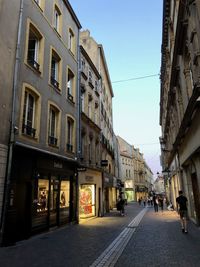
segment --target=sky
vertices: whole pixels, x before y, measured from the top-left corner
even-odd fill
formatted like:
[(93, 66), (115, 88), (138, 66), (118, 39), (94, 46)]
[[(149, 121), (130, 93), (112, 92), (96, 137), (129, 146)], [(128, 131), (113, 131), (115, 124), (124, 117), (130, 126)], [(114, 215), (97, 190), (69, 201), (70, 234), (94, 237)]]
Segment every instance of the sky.
[(161, 172), (159, 136), (161, 136), (161, 129), (159, 123), (160, 81), (159, 77), (161, 62), (162, 17), (163, 0), (139, 0), (126, 0), (122, 1), (118, 0), (69, 0), (82, 26), (82, 30), (88, 29), (91, 35), (98, 43), (103, 45), (103, 47), (114, 93), (113, 102), (113, 126), (115, 134), (121, 137), (130, 144), (139, 149), (148, 165), (156, 177), (156, 172)]

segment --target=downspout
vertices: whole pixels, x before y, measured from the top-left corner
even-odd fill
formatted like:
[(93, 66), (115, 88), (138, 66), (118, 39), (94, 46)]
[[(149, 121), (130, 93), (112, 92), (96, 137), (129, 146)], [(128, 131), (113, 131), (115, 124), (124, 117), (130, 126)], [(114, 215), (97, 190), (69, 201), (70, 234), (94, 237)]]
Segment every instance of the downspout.
[[(78, 164), (80, 164), (81, 148), (81, 113), (80, 90), (80, 70), (81, 66), (80, 49), (80, 43), (79, 45), (80, 39), (80, 30), (78, 30), (78, 40), (77, 44), (78, 62), (78, 73), (77, 96), (77, 134), (77, 156)], [(76, 196), (77, 201), (76, 206), (76, 220), (78, 224), (79, 222), (79, 175), (77, 170), (76, 173)]]
[(5, 227), (6, 218), (7, 210), (9, 206), (10, 202), (10, 193), (11, 175), (11, 171), (13, 155), (13, 148), (15, 140), (15, 131), (16, 131), (14, 123), (15, 115), (15, 107), (17, 86), (18, 78), (18, 74), (20, 59), (20, 48), (21, 40), (22, 22), (23, 12), (24, 0), (20, 0), (19, 20), (18, 27), (17, 39), (16, 52), (15, 58), (14, 73), (13, 79), (12, 96), (12, 109), (11, 116), (10, 129), (8, 149), (8, 153), (6, 171), (4, 190), (3, 203), (1, 220), (0, 225), (0, 244), (2, 244)]

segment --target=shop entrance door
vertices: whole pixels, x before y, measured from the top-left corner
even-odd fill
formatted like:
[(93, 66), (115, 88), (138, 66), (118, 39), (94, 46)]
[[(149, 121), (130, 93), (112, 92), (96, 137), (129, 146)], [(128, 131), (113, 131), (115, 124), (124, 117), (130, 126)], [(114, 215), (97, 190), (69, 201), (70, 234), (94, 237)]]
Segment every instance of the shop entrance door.
[(59, 180), (51, 180), (50, 189), (50, 209), (49, 226), (52, 227), (58, 225), (59, 213)]

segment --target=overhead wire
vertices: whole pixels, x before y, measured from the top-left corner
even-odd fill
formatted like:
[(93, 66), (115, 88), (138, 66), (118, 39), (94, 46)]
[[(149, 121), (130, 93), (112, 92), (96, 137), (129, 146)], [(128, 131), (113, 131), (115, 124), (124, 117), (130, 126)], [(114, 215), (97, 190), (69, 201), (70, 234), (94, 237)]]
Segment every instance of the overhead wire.
[(158, 76), (161, 74), (154, 74), (150, 75), (137, 77), (135, 77), (127, 79), (115, 81), (111, 82), (113, 83), (118, 83), (131, 81), (135, 80), (144, 79), (152, 77)]

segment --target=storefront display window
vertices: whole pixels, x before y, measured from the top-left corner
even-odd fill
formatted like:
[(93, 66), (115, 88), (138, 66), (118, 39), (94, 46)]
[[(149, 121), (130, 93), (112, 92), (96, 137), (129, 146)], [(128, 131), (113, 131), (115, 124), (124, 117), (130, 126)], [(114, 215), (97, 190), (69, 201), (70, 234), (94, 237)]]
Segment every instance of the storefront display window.
[(60, 192), (60, 208), (65, 208), (69, 207), (69, 183), (70, 185), (69, 181), (61, 181)]
[(47, 210), (48, 204), (49, 185), (49, 181), (48, 180), (44, 180), (40, 179), (38, 181), (38, 191), (37, 208), (37, 212), (42, 212)]
[(93, 185), (81, 185), (80, 192), (80, 218), (85, 218), (93, 216), (95, 216), (95, 186)]

